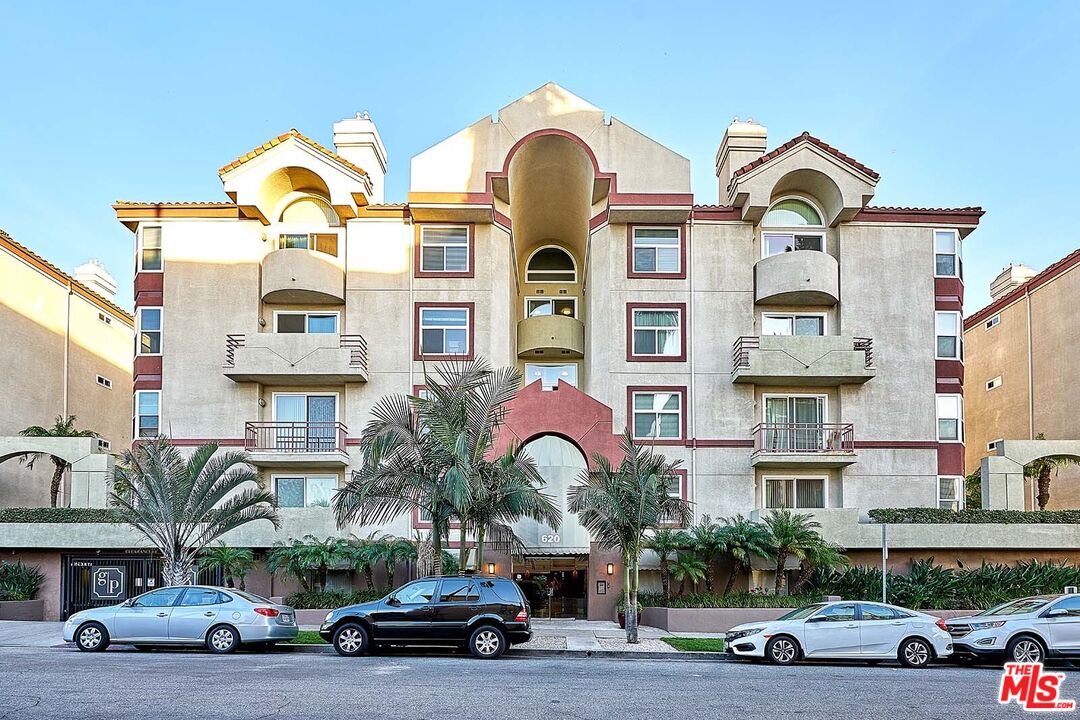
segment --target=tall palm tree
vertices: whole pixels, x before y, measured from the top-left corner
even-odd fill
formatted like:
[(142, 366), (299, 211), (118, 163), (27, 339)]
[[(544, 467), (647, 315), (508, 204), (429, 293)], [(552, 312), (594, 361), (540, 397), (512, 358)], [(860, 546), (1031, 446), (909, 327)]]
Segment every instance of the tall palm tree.
[(790, 593), (797, 595), (807, 586), (817, 569), (824, 568), (828, 569), (846, 567), (850, 565), (850, 561), (844, 553), (846, 548), (819, 538), (817, 542), (811, 544), (805, 548), (805, 552), (800, 564), (800, 572)]
[(762, 524), (751, 521), (739, 513), (732, 517), (722, 519), (723, 525), (720, 531), (723, 542), (722, 552), (732, 559), (733, 565), (723, 592), (724, 596), (730, 593), (740, 572), (749, 574), (752, 568), (751, 563), (754, 556), (766, 558), (772, 556), (769, 541), (768, 532)]
[[(1050, 499), (1050, 489), (1052, 478), (1057, 475), (1061, 468), (1078, 463), (1076, 459), (1070, 456), (1056, 455), (1049, 455), (1033, 461), (1024, 467), (1024, 475), (1036, 482), (1038, 491), (1036, 497), (1039, 511), (1044, 511), (1049, 503)], [(1035, 440), (1045, 440), (1045, 433), (1040, 433), (1035, 436)]]
[(186, 459), (164, 436), (137, 444), (133, 450), (125, 451), (113, 472), (110, 502), (131, 526), (146, 537), (161, 553), (164, 561), (163, 576), (169, 585), (182, 585), (190, 582), (194, 560), (198, 553), (229, 531), (258, 520), (269, 520), (277, 529), (280, 525), (275, 496), (259, 486), (258, 477), (250, 468), (246, 454), (241, 452), (225, 452), (218, 455), (218, 444), (210, 443), (200, 446)]
[(693, 552), (681, 552), (677, 556), (672, 569), (674, 579), (680, 582), (679, 595), (685, 594), (687, 581), (691, 582), (695, 591), (698, 581), (706, 577), (707, 571), (706, 564), (701, 557)]
[(638, 643), (637, 601), (639, 582), (639, 561), (648, 539), (648, 533), (666, 524), (688, 525), (692, 519), (688, 502), (668, 495), (667, 482), (675, 474), (680, 461), (669, 461), (648, 447), (636, 444), (628, 432), (619, 443), (624, 456), (617, 468), (605, 457), (596, 453), (593, 458), (593, 470), (584, 471), (580, 483), (568, 489), (569, 510), (577, 514), (582, 525), (589, 530), (594, 540), (600, 547), (619, 550), (623, 560), (624, 604), (626, 611), (627, 643)]
[[(86, 429), (76, 429), (75, 425), (77, 420), (76, 416), (57, 416), (52, 427), (36, 426), (30, 426), (18, 432), (23, 437), (47, 438), (78, 437), (99, 437), (97, 432)], [(65, 471), (70, 467), (70, 463), (55, 455), (48, 455), (54, 466), (50, 491), (51, 507), (57, 507), (58, 498)], [(37, 459), (45, 453), (29, 453), (21, 457), (27, 468), (32, 469)]]
[(813, 520), (811, 515), (794, 513), (787, 509), (778, 509), (765, 516), (763, 522), (769, 534), (769, 542), (776, 564), (774, 593), (779, 594), (786, 594), (787, 587), (786, 564), (788, 557), (796, 557), (801, 561), (806, 555), (808, 549), (820, 543), (821, 539), (816, 530), (822, 526)]
[(395, 587), (395, 575), (397, 566), (402, 562), (415, 561), (419, 555), (416, 544), (404, 538), (391, 538), (381, 542), (381, 557), (385, 565), (387, 584), (390, 588)]
[(706, 592), (713, 593), (713, 565), (716, 558), (722, 551), (724, 547), (724, 539), (720, 526), (713, 522), (709, 515), (704, 515), (700, 522), (691, 527), (686, 535), (690, 549), (702, 560), (705, 573), (703, 577)]
[(384, 541), (375, 538), (376, 533), (372, 532), (367, 538), (361, 539), (353, 535), (339, 543), (339, 552), (343, 561), (355, 571), (362, 572), (366, 581), (367, 589), (375, 588), (374, 581), (373, 568), (382, 556), (382, 545)]
[(239, 587), (241, 591), (246, 590), (246, 575), (254, 565), (254, 558), (252, 549), (229, 547), (221, 543), (215, 546), (204, 549), (199, 557), (202, 562), (206, 567), (220, 569), (224, 577), (227, 586), (231, 588), (235, 587), (235, 581), (239, 580)]
[[(321, 540), (309, 533), (300, 540), (293, 539), (289, 544), (277, 545), (268, 553), (267, 568), (272, 573), (282, 571), (298, 580), (304, 590), (325, 591), (329, 569), (343, 562), (349, 562), (351, 558), (348, 548), (348, 541), (332, 537)], [(312, 585), (307, 578), (313, 574), (315, 581)]]
[(662, 594), (665, 602), (670, 601), (671, 563), (671, 556), (687, 545), (685, 535), (666, 526), (655, 531), (651, 538), (646, 542), (646, 547), (658, 554)]

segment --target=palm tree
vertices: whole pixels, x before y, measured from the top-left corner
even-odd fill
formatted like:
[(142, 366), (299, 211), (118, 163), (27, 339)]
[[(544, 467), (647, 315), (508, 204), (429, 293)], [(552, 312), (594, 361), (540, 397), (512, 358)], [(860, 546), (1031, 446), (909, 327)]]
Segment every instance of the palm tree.
[[(301, 540), (293, 539), (290, 544), (275, 546), (268, 555), (267, 568), (272, 574), (281, 570), (297, 579), (305, 591), (316, 590), (321, 592), (326, 589), (328, 572), (330, 567), (351, 559), (348, 549), (348, 541), (331, 537), (320, 540), (309, 533)], [(314, 573), (314, 589), (308, 579), (311, 573)]]
[(820, 568), (838, 568), (850, 566), (850, 560), (843, 554), (845, 550), (842, 546), (820, 539), (807, 547), (800, 564), (800, 572), (790, 592), (794, 595), (799, 595), (812, 578), (814, 571)]
[(363, 539), (358, 538), (353, 535), (339, 544), (339, 551), (342, 560), (346, 563), (355, 571), (363, 572), (368, 590), (374, 588), (373, 566), (382, 558), (382, 541), (375, 538), (375, 532), (371, 532), (367, 538)]
[(730, 593), (740, 571), (747, 574), (751, 573), (751, 564), (753, 556), (764, 557), (771, 557), (768, 532), (762, 524), (750, 521), (739, 513), (732, 517), (722, 519), (723, 525), (720, 531), (723, 542), (722, 552), (733, 560), (733, 565), (723, 592), (724, 596)]
[(684, 534), (669, 528), (665, 527), (657, 530), (647, 542), (646, 547), (656, 553), (659, 559), (659, 567), (663, 598), (666, 603), (670, 600), (671, 562), (671, 555), (685, 546), (686, 540)]
[(225, 452), (218, 455), (218, 444), (210, 443), (198, 447), (187, 460), (164, 436), (138, 443), (136, 448), (124, 452), (112, 475), (110, 502), (128, 523), (147, 538), (162, 553), (164, 579), (170, 586), (190, 583), (194, 561), (198, 553), (229, 531), (258, 520), (269, 520), (277, 529), (280, 525), (275, 496), (259, 486), (258, 477), (250, 468), (246, 454), (241, 452)]
[(590, 531), (593, 539), (600, 547), (619, 550), (623, 563), (627, 643), (638, 643), (637, 606), (640, 557), (648, 540), (648, 532), (666, 524), (688, 525), (692, 519), (688, 502), (668, 495), (667, 481), (676, 474), (679, 461), (671, 462), (648, 447), (636, 444), (630, 434), (626, 433), (620, 443), (624, 458), (617, 468), (605, 457), (596, 453), (593, 458), (593, 470), (583, 471), (582, 482), (568, 490), (569, 510), (577, 514), (582, 525)]
[(724, 547), (724, 538), (720, 527), (711, 520), (710, 516), (704, 515), (700, 522), (690, 528), (686, 535), (690, 549), (702, 560), (705, 572), (704, 579), (706, 592), (713, 593), (713, 563)]
[(254, 558), (252, 550), (248, 548), (232, 548), (221, 543), (215, 546), (206, 548), (199, 556), (202, 562), (206, 567), (220, 569), (225, 579), (226, 585), (231, 588), (235, 587), (234, 579), (239, 581), (239, 590), (246, 590), (245, 581), (246, 575), (254, 564)]
[(381, 542), (381, 558), (385, 564), (387, 584), (390, 588), (395, 588), (395, 572), (398, 564), (409, 561), (416, 561), (418, 554), (417, 547), (413, 542), (402, 538), (391, 538)]
[(693, 552), (682, 552), (677, 555), (676, 560), (672, 568), (674, 578), (680, 582), (679, 595), (685, 594), (687, 580), (691, 582), (696, 591), (697, 582), (706, 577), (707, 571), (706, 564), (702, 558)]
[(808, 548), (820, 543), (821, 539), (816, 530), (821, 527), (819, 522), (812, 520), (812, 515), (792, 513), (789, 509), (777, 509), (764, 517), (763, 522), (769, 534), (769, 542), (776, 564), (774, 593), (778, 595), (785, 594), (787, 589), (786, 566), (787, 557), (795, 556), (801, 561), (806, 555)]
[[(1061, 468), (1078, 462), (1074, 457), (1059, 455), (1048, 455), (1033, 461), (1024, 467), (1024, 476), (1036, 480), (1038, 492), (1036, 498), (1039, 510), (1044, 512), (1050, 500), (1050, 489), (1052, 477), (1057, 475)], [(1045, 433), (1040, 433), (1035, 436), (1035, 440), (1045, 440)]]
[[(23, 437), (47, 438), (76, 437), (99, 437), (95, 431), (75, 428), (77, 417), (72, 415), (66, 417), (57, 415), (53, 427), (30, 426), (18, 432)], [(70, 467), (70, 463), (55, 455), (48, 455), (54, 466), (50, 490), (51, 506), (57, 507), (58, 498), (65, 471)], [(33, 469), (36, 460), (45, 453), (28, 453), (22, 456), (22, 460), (29, 469)]]

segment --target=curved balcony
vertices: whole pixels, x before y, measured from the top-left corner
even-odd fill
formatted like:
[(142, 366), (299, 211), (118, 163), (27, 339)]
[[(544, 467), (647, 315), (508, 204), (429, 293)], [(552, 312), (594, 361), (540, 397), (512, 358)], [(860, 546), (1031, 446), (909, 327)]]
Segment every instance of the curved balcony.
[(769, 305), (835, 305), (839, 300), (839, 271), (837, 259), (825, 252), (813, 250), (795, 250), (760, 259), (755, 266), (755, 303)]
[(262, 259), (262, 298), (264, 302), (286, 304), (344, 304), (344, 271), (337, 258), (329, 254), (298, 248), (286, 248), (272, 251)]
[(539, 357), (544, 358), (579, 359), (584, 357), (584, 325), (579, 319), (558, 315), (546, 315), (526, 318), (518, 322), (518, 356), (525, 359)]

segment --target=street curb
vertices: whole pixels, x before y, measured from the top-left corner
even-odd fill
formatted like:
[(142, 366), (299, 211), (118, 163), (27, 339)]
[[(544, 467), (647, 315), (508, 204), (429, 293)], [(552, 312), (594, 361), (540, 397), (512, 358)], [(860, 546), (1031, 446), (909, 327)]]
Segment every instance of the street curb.
[[(665, 652), (602, 650), (532, 649), (520, 649), (510, 648), (503, 657), (508, 658), (529, 658), (628, 659), (679, 660), (722, 662), (738, 662), (727, 654), (714, 652), (681, 652), (677, 651)], [(273, 652), (328, 654), (334, 652), (329, 645), (303, 644), (278, 644)]]

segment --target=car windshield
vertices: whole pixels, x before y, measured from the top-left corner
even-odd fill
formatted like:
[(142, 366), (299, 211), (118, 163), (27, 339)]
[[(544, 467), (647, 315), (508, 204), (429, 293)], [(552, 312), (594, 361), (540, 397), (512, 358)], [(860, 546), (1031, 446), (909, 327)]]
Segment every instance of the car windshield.
[(243, 591), (232, 589), (228, 591), (250, 602), (258, 604), (271, 604), (269, 600), (265, 598)]
[(824, 607), (824, 604), (815, 604), (796, 609), (778, 618), (778, 620), (784, 621), (789, 620), (796, 620), (805, 618)]
[(1051, 598), (1035, 597), (1013, 601), (990, 609), (980, 614), (984, 616), (1004, 616), (1021, 614), (1034, 612), (1040, 609), (1050, 602)]

